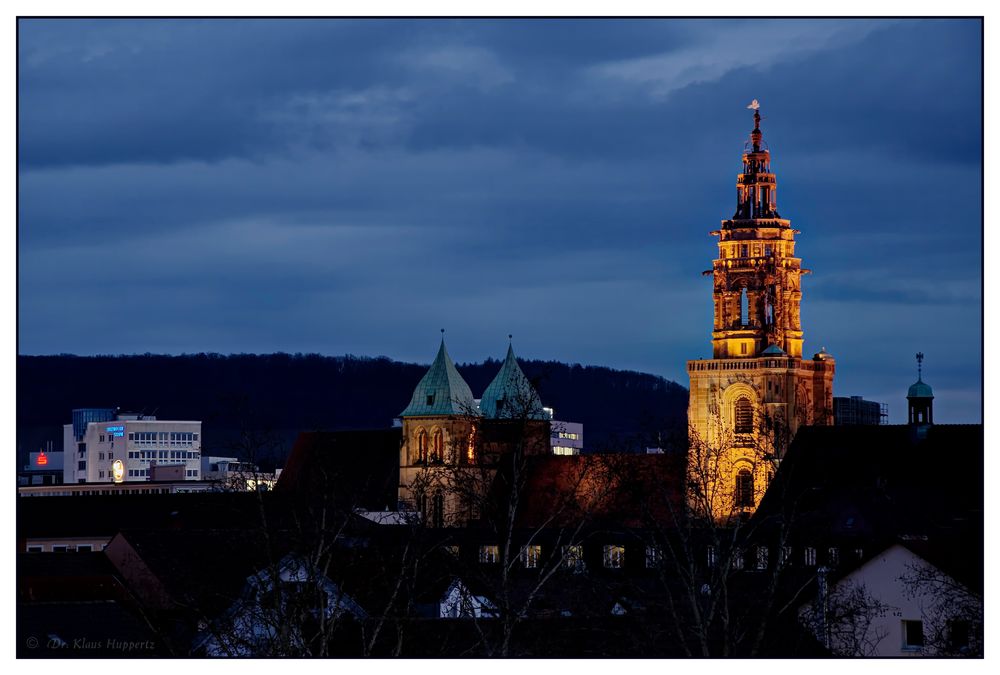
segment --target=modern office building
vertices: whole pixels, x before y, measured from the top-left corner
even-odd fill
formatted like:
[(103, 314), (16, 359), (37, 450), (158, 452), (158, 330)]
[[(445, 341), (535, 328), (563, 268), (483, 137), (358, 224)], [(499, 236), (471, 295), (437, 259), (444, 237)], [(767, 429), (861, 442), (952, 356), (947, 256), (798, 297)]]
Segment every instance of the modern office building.
[(583, 423), (560, 421), (553, 420), (551, 423), (551, 442), (550, 442), (552, 453), (556, 455), (580, 455), (583, 448)]
[(887, 404), (865, 400), (860, 396), (852, 396), (848, 397), (833, 397), (835, 425), (883, 425), (888, 423), (888, 415)]
[(177, 466), (171, 473), (182, 472), (183, 480), (199, 480), (201, 471), (201, 421), (158, 420), (152, 416), (124, 413), (116, 414), (110, 409), (79, 409), (73, 411), (73, 422), (64, 426), (63, 482), (67, 484), (80, 483), (112, 483), (146, 481), (150, 480), (152, 467)]

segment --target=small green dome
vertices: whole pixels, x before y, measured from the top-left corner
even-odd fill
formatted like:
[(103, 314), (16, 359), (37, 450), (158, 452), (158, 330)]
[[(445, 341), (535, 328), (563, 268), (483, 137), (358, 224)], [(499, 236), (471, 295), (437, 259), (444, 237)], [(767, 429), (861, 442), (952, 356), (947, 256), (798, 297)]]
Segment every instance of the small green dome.
[(919, 380), (908, 388), (907, 398), (933, 398), (932, 388), (921, 380)]
[(770, 356), (770, 355), (781, 356), (786, 355), (785, 351), (775, 344), (772, 344), (760, 353), (763, 355)]

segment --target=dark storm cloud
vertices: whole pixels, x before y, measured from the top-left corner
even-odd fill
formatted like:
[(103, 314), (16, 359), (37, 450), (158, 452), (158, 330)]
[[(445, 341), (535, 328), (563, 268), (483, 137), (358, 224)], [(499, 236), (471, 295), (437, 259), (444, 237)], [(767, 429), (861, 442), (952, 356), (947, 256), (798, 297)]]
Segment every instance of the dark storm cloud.
[[(711, 319), (710, 282), (700, 276), (716, 252), (708, 231), (732, 214), (739, 155), (751, 123), (744, 105), (755, 96), (763, 102), (764, 136), (774, 155), (780, 211), (800, 230), (798, 252), (815, 274), (803, 280), (807, 350), (825, 346), (838, 357), (837, 392), (889, 398), (895, 420), (912, 373), (912, 352), (923, 350), (950, 398), (938, 397), (946, 419), (973, 421), (978, 415), (980, 296), (980, 24), (975, 21), (648, 21), (230, 20), (178, 21), (37, 20), (19, 22), (20, 352), (273, 351), (363, 352), (427, 361), (439, 326), (447, 326), (451, 352), (461, 361), (501, 355), (509, 331), (524, 355), (653, 371), (685, 383), (684, 360), (707, 356)], [(107, 331), (109, 306), (126, 320)]]

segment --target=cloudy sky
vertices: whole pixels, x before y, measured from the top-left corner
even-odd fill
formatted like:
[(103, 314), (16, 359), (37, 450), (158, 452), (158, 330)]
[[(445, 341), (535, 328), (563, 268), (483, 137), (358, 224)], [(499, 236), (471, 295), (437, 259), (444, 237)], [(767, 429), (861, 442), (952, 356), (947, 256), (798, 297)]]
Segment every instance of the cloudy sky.
[(421, 362), (432, 360), (442, 326), (456, 361), (502, 358), (510, 332), (520, 356), (642, 370), (687, 384), (685, 360), (710, 357), (711, 281), (701, 275), (717, 252), (710, 231), (733, 213), (740, 154), (752, 123), (746, 103), (759, 98), (783, 215), (802, 231), (797, 251), (814, 274), (804, 278), (802, 315), (807, 354), (824, 347), (838, 359), (834, 393), (888, 401), (892, 422), (903, 422), (906, 388), (915, 378), (914, 352), (923, 350), (939, 421), (980, 422), (981, 348), (981, 33), (975, 20), (345, 20), (19, 21), (19, 353), (307, 352), (376, 355)]

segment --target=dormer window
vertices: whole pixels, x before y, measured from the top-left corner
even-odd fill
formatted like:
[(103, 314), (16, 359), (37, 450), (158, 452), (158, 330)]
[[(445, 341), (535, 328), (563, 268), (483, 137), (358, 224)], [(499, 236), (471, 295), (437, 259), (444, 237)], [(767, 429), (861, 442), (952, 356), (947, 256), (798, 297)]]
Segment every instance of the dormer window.
[(426, 405), (429, 406), (433, 406), (435, 397), (434, 394), (428, 394), (426, 398)]

